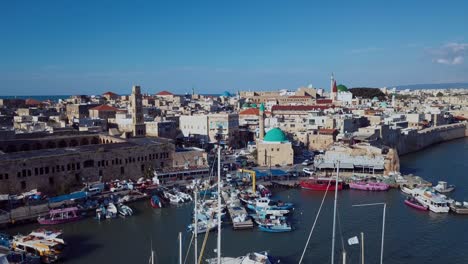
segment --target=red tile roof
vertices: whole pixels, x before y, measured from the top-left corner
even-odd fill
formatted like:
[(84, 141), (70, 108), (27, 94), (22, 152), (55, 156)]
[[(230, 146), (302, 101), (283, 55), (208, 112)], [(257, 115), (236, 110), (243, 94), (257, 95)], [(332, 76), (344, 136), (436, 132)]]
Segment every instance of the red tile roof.
[(320, 129), (318, 130), (319, 134), (326, 135), (332, 135), (339, 130), (336, 129)]
[(28, 98), (30, 99), (26, 99), (25, 102), (25, 104), (28, 105), (33, 106), (42, 104), (43, 103), (39, 101), (34, 99)]
[(110, 91), (109, 91), (105, 93), (103, 93), (103, 95), (118, 96), (118, 94), (116, 94)]
[(258, 117), (259, 113), (259, 109), (255, 108), (249, 108), (245, 110), (244, 110), (239, 113), (239, 115), (257, 115)]
[(308, 111), (317, 110), (322, 109), (320, 110), (331, 108), (334, 106), (322, 105), (274, 105), (271, 110), (274, 111)]
[(163, 90), (165, 91), (162, 91), (156, 94), (156, 95), (165, 96), (172, 95), (174, 94), (170, 92)]
[(95, 107), (90, 109), (90, 110), (105, 111), (116, 111), (120, 110), (116, 108), (108, 105), (100, 105)]

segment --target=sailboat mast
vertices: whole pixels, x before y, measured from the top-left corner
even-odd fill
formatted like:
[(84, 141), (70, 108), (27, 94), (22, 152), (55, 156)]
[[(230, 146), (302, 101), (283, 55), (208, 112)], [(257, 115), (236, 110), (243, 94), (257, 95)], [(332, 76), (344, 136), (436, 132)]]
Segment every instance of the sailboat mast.
[(194, 253), (194, 263), (197, 264), (198, 258), (198, 216), (197, 212), (198, 198), (197, 199), (198, 193), (198, 189), (196, 185), (195, 184), (194, 199), (194, 204), (195, 202), (194, 211)]
[(182, 264), (183, 263), (182, 256), (182, 234), (183, 233), (179, 232), (179, 264)]
[(217, 189), (218, 195), (217, 200), (218, 204), (217, 213), (217, 242), (217, 264), (221, 264), (221, 146), (222, 145), (218, 144), (218, 173), (218, 182)]
[(361, 232), (361, 264), (364, 264), (365, 263), (364, 258), (364, 234), (365, 233)]
[(336, 220), (337, 202), (337, 193), (338, 189), (339, 173), (339, 167), (340, 163), (338, 160), (337, 165), (337, 169), (335, 187), (334, 208), (333, 215), (333, 224), (332, 241), (331, 260), (331, 264), (334, 264), (335, 246), (336, 225)]

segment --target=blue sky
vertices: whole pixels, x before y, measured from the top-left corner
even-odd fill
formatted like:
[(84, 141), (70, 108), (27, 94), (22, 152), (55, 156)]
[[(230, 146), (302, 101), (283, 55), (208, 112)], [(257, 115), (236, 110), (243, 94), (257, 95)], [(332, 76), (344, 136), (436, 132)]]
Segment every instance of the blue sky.
[(316, 87), (329, 88), (329, 76), (333, 71), (338, 81), (350, 87), (361, 86), (381, 87), (402, 84), (456, 82), (468, 82), (468, 1), (288, 1), (82, 1), (63, 0), (51, 1), (27, 1), (18, 0), (0, 2), (0, 95), (99, 94), (109, 90), (119, 93), (129, 93), (132, 84), (140, 84), (145, 92), (165, 90), (181, 93), (190, 91), (192, 86), (200, 93), (243, 90), (292, 89), (311, 83)]

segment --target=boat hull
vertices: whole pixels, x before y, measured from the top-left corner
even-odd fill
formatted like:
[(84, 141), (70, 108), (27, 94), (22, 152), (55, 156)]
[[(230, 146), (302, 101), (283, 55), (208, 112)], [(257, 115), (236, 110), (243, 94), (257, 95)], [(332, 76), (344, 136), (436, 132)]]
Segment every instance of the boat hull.
[(423, 211), (427, 211), (428, 209), (428, 208), (422, 205), (414, 203), (408, 200), (405, 200), (404, 203), (408, 206), (413, 208), (417, 210)]
[[(325, 191), (329, 190), (330, 191), (334, 191), (336, 186), (335, 182), (332, 181), (330, 185), (329, 186), (327, 181), (327, 183), (321, 183), (306, 181), (301, 181), (300, 184), (301, 188), (309, 190), (318, 191)], [(338, 187), (337, 190), (341, 190), (343, 189), (343, 185), (342, 183), (338, 183)]]
[(77, 221), (81, 219), (81, 216), (74, 216), (76, 217), (72, 217), (64, 219), (56, 219), (42, 218), (38, 218), (38, 223), (42, 225), (52, 225), (63, 224)]
[(350, 190), (351, 189), (369, 191), (386, 191), (388, 190), (390, 186), (386, 184), (377, 184), (359, 183), (349, 183)]
[(288, 232), (292, 231), (292, 228), (288, 226), (289, 227), (278, 227), (267, 225), (260, 225), (258, 226), (260, 231), (268, 232), (273, 233), (277, 233)]

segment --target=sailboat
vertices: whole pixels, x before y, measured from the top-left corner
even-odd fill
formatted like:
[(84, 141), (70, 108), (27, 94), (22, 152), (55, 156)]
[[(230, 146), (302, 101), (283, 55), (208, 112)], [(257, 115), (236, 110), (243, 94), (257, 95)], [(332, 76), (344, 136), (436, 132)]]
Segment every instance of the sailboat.
[[(217, 250), (216, 249), (217, 254), (217, 258), (207, 259), (207, 263), (212, 264), (272, 264), (273, 262), (266, 252), (262, 252), (256, 253), (258, 252), (248, 253), (247, 255), (235, 258), (229, 257), (221, 257), (221, 225), (218, 225)], [(221, 163), (220, 165), (221, 156), (220, 145), (218, 145), (218, 185), (217, 183), (218, 190), (218, 194), (221, 194)], [(221, 222), (221, 208), (222, 210), (221, 201), (221, 195), (218, 195), (218, 211), (217, 213), (218, 221)]]

